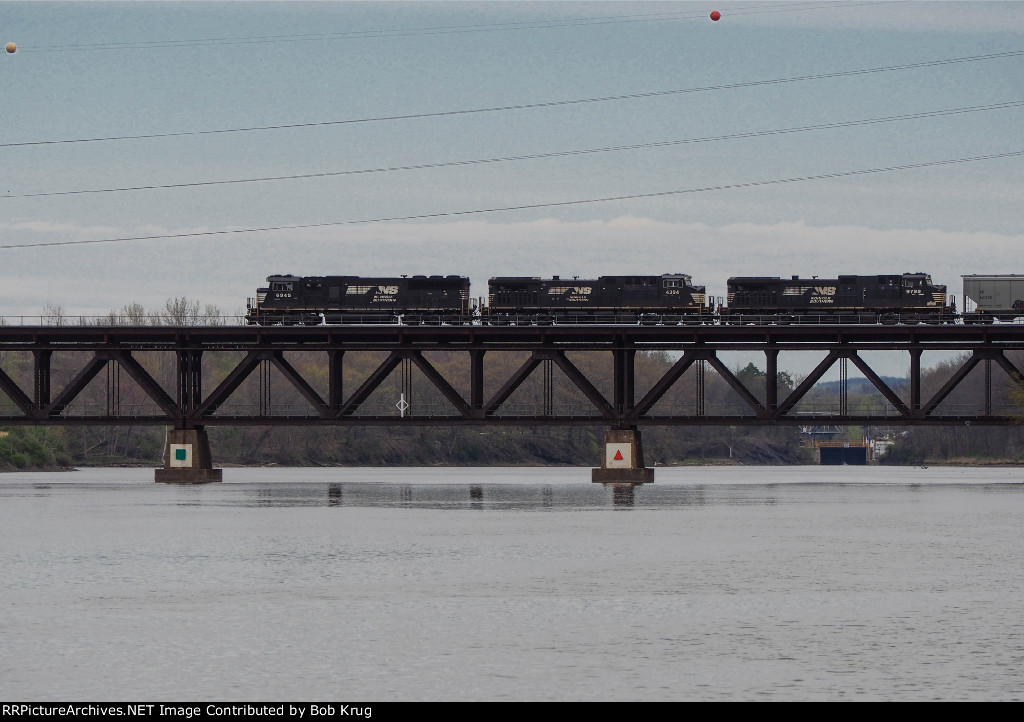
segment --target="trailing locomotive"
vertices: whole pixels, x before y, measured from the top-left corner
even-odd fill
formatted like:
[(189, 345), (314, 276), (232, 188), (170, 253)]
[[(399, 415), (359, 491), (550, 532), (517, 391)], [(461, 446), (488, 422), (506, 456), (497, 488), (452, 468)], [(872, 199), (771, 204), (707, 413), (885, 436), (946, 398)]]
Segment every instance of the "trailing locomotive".
[(472, 312), (469, 295), (470, 283), (468, 278), (454, 275), (446, 276), (379, 277), (333, 276), (302, 277), (290, 275), (268, 276), (268, 287), (257, 289), (257, 297), (249, 300), (245, 323), (256, 325), (383, 324), (460, 324), (468, 321)]
[(720, 312), (722, 322), (733, 324), (756, 323), (927, 323), (934, 324), (955, 321), (955, 309), (946, 302), (946, 286), (933, 284), (930, 275), (922, 273), (905, 273), (900, 275), (855, 276), (847, 275), (832, 279), (800, 279), (797, 275), (788, 280), (775, 277), (732, 277), (728, 281), (726, 306)]
[(691, 276), (684, 274), (664, 274), (659, 276), (603, 276), (591, 280), (525, 277), (506, 277), (490, 278), (488, 286), (488, 305), (480, 319), (487, 325), (527, 325), (559, 323), (604, 324), (693, 324), (714, 322), (714, 308), (705, 305), (705, 286), (693, 286)]

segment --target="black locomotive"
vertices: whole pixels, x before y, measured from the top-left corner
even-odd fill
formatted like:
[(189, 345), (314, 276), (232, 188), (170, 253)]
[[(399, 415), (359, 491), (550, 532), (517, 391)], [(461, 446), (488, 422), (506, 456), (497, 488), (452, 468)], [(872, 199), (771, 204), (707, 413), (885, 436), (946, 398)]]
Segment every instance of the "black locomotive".
[(257, 289), (257, 298), (249, 300), (246, 318), (247, 324), (266, 325), (372, 324), (458, 324), (468, 322), (473, 311), (469, 297), (470, 283), (468, 278), (455, 275), (373, 278), (350, 276), (329, 276), (301, 277), (290, 275), (268, 276), (268, 287)]
[(714, 308), (705, 304), (705, 286), (693, 286), (691, 276), (684, 274), (665, 274), (658, 276), (602, 276), (593, 280), (523, 277), (502, 277), (489, 279), (487, 308), (481, 317), (484, 323), (492, 325), (571, 323), (622, 324), (669, 324), (714, 322)]
[(576, 278), (498, 277), (489, 279), (487, 305), (477, 309), (470, 298), (470, 279), (459, 275), (383, 277), (275, 275), (249, 300), (246, 323), (260, 325), (378, 324), (429, 325), (498, 325), (590, 324), (625, 325), (844, 323), (954, 323), (957, 318), (955, 307), (947, 305), (946, 286), (933, 284), (928, 273), (905, 273), (901, 275), (845, 276), (829, 278), (730, 277), (726, 304), (716, 308), (701, 285), (694, 285), (688, 274), (609, 276), (583, 280)]
[(827, 279), (800, 279), (797, 275), (787, 280), (776, 277), (733, 277), (728, 280), (726, 305), (720, 310), (721, 322), (733, 324), (758, 323), (936, 323), (953, 322), (956, 310), (946, 302), (946, 286), (933, 284), (930, 275), (922, 273), (905, 273), (901, 275), (856, 276), (850, 275)]

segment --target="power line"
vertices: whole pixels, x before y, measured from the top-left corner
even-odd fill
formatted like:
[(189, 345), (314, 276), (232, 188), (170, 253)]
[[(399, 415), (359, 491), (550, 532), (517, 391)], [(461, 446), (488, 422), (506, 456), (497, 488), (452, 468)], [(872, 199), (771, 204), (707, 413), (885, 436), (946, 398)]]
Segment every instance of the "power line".
[(1021, 107), (1024, 101), (1010, 101), (1000, 103), (857, 120), (828, 123), (797, 127), (746, 132), (715, 136), (606, 147), (498, 157), (326, 172), (208, 181), (95, 189), (42, 192), (0, 196), (9, 199), (173, 189), (222, 185), (279, 181), (433, 169), (606, 153), (760, 137), (861, 126)]
[[(41, 46), (19, 48), (19, 52), (56, 52), (110, 50), (133, 50), (202, 47), (224, 45), (262, 44), (267, 43), (373, 39), (417, 36), (582, 27), (642, 22), (707, 20), (707, 13), (702, 9), (696, 10), (588, 17), (553, 20), (528, 20), (464, 25), (316, 33), (284, 34), (261, 36), (206, 38), (174, 40), (137, 41)], [(803, 2), (730, 8), (728, 12), (729, 17), (770, 13), (830, 9), (845, 9), (858, 6), (880, 4), (886, 0), (867, 0), (863, 2), (842, 2), (836, 1), (815, 4)]]
[(629, 100), (792, 83), (906, 70), (945, 66), (954, 64), (1024, 56), (1024, 49), (989, 54), (844, 71), (688, 88), (616, 95), (489, 107), (339, 120), (204, 130), (117, 136), (4, 143), (0, 144), (0, 148), (79, 143), (150, 139), (289, 129), (443, 117), (473, 114), (559, 107), (604, 102)]
[(310, 229), (327, 227), (449, 218), (495, 213), (644, 199), (717, 191), (745, 189), (773, 185), (787, 184), (900, 171), (1024, 156), (1024, 150), (1003, 153), (892, 166), (836, 172), (777, 179), (647, 193), (491, 208), (366, 219), (198, 232), (70, 241), (61, 241), (27, 244), (0, 245), (0, 250), (110, 243), (150, 240), (163, 240), (232, 235), (261, 232)]

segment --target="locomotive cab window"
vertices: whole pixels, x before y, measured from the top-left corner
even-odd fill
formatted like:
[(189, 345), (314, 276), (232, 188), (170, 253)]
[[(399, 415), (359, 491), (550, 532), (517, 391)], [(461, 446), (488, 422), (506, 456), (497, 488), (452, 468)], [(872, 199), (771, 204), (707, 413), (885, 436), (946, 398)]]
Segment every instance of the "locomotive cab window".
[(293, 289), (293, 282), (271, 282), (271, 290), (279, 292), (291, 292)]

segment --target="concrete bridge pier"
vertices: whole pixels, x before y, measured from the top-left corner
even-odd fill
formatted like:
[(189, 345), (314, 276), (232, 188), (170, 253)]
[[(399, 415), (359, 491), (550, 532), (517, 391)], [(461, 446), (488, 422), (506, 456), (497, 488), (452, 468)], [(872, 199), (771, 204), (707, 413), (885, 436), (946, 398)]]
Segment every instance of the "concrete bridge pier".
[(611, 429), (605, 433), (604, 452), (601, 461), (601, 467), (592, 469), (592, 482), (596, 483), (620, 485), (625, 484), (632, 486), (645, 483), (654, 483), (654, 468), (645, 468), (640, 431), (636, 428), (630, 429)]
[(212, 460), (207, 432), (202, 426), (190, 429), (169, 429), (166, 434), (165, 449), (163, 458), (164, 467), (155, 470), (155, 482), (162, 483), (193, 484), (216, 482), (222, 482), (222, 469), (213, 469)]

